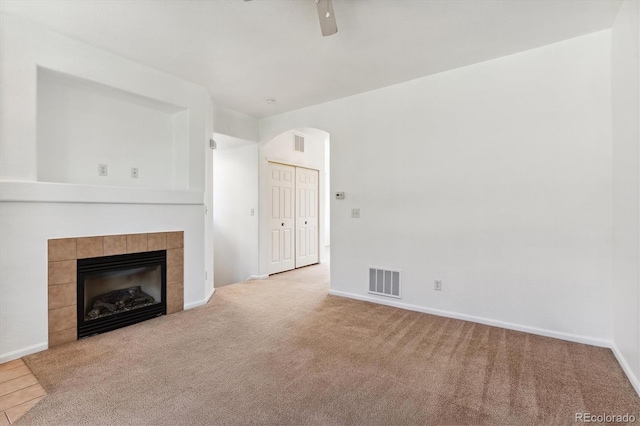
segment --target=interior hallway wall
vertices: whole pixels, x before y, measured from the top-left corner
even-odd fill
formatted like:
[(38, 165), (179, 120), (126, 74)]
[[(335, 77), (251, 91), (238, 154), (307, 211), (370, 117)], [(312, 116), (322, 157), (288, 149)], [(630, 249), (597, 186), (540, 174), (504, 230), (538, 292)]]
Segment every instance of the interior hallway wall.
[(259, 224), (258, 207), (258, 144), (219, 135), (215, 135), (219, 146), (214, 152), (214, 230), (215, 286), (218, 287), (243, 281), (254, 275), (258, 275), (258, 228)]

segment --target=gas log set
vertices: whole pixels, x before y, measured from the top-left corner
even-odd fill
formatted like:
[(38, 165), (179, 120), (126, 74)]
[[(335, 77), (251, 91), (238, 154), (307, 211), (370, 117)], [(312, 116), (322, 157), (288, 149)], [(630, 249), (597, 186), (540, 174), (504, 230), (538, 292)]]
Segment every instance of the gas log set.
[(151, 296), (141, 291), (140, 286), (116, 290), (94, 297), (91, 309), (88, 311), (86, 319), (90, 320), (100, 318), (122, 312), (128, 311), (150, 305), (155, 303), (155, 299)]

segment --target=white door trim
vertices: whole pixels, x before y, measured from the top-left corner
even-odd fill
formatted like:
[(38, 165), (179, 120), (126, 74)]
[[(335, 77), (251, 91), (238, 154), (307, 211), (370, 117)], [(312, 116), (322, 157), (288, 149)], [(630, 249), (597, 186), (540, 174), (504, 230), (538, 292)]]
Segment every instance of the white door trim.
[(287, 166), (291, 166), (296, 167), (303, 168), (311, 170), (315, 170), (321, 173), (321, 171), (320, 170), (301, 163), (297, 163), (279, 159), (271, 157), (264, 157), (265, 160), (269, 163), (275, 163)]

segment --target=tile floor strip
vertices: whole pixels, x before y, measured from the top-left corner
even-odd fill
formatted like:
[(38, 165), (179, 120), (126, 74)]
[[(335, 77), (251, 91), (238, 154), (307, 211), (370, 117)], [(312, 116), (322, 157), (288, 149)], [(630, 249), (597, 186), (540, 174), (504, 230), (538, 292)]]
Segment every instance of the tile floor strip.
[(37, 379), (22, 359), (17, 359), (0, 365), (0, 426), (10, 426), (15, 422), (46, 395), (44, 388), (40, 385)]

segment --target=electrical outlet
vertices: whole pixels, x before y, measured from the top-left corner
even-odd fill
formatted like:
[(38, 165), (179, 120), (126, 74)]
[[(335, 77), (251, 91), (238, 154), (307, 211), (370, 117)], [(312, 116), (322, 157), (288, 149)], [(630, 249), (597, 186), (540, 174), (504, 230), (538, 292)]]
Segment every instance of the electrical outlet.
[(358, 208), (352, 208), (351, 213), (351, 217), (354, 218), (360, 218), (360, 209)]
[(435, 280), (434, 285), (434, 290), (439, 291), (443, 290), (442, 289), (442, 281), (440, 280)]
[(250, 212), (250, 215), (253, 216), (255, 215), (255, 210), (253, 207)]
[(132, 167), (131, 170), (131, 177), (134, 178), (138, 178), (139, 176), (138, 168)]
[(99, 164), (98, 170), (99, 176), (108, 176), (108, 165), (104, 164)]

